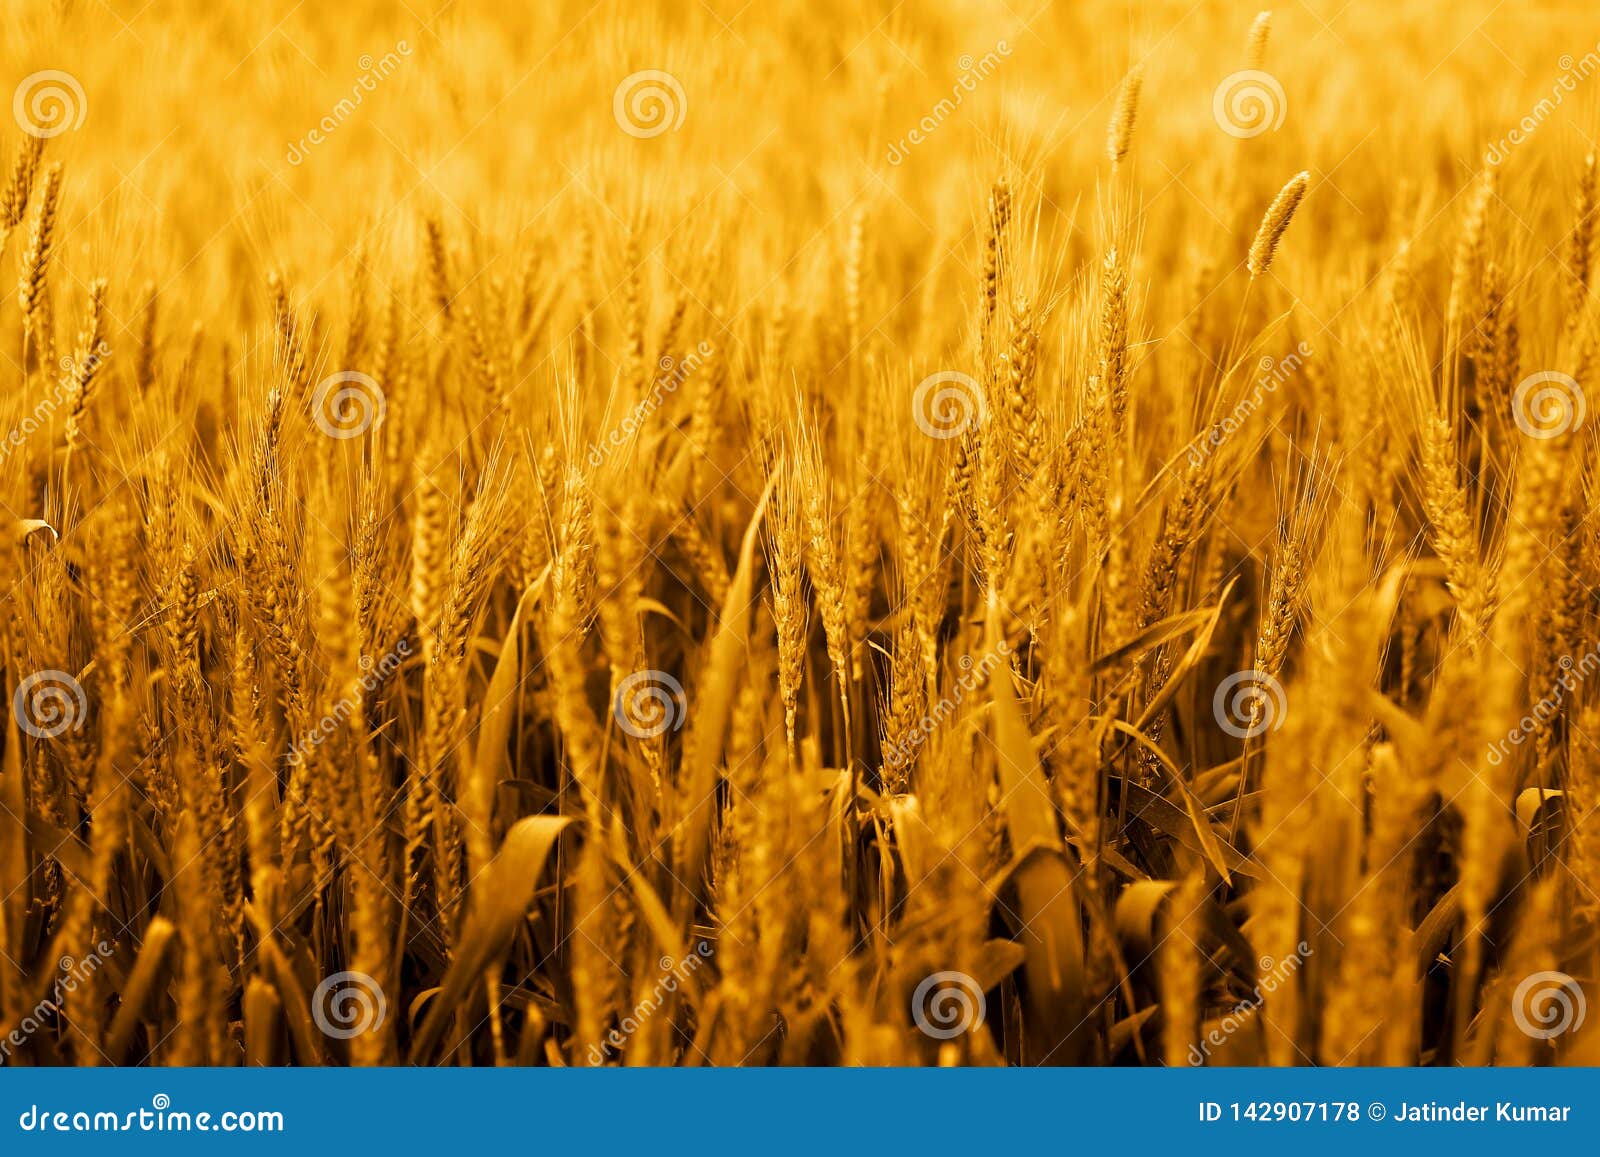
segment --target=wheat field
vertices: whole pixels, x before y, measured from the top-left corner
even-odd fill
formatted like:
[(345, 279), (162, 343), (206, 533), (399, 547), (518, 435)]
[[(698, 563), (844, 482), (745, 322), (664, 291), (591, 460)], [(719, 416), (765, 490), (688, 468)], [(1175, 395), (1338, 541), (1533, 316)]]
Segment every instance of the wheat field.
[(0, 765), (0, 1057), (6, 1065), (1403, 1065), (1600, 1063), (1586, 998), (1600, 979), (1600, 520), (1590, 388), (1600, 335), (1595, 235), (1600, 32), (1586, 3), (1299, 0), (1285, 7), (1098, 0), (496, 5), (427, 0), (336, 6), (5, 0), (0, 49), (0, 292), (0, 654), (8, 709)]

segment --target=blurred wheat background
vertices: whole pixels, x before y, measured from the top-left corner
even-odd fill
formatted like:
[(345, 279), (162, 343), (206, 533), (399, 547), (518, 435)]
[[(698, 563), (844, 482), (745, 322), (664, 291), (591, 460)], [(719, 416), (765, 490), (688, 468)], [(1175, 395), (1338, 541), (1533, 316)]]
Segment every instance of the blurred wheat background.
[(216, 4), (6, 0), (0, 43), (0, 289), (0, 651), (7, 705), (0, 776), (0, 1056), (7, 1065), (1592, 1064), (1600, 896), (1600, 531), (1590, 389), (1600, 325), (1594, 273), (1600, 30), (1587, 3), (1298, 0), (1270, 13), (1234, 3), (911, 0), (897, 4)]

